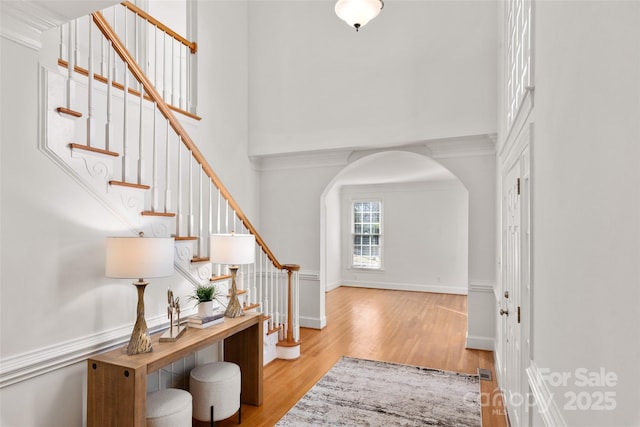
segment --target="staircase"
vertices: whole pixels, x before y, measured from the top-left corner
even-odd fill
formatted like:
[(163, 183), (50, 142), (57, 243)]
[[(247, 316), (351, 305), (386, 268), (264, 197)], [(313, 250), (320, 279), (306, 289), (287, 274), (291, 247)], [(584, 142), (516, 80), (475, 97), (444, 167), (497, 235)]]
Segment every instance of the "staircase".
[(275, 358), (294, 359), (300, 356), (299, 319), (299, 266), (280, 263), (203, 156), (190, 135), (197, 135), (199, 119), (191, 102), (195, 84), (191, 78), (191, 59), (198, 47), (129, 2), (111, 8), (60, 26), (58, 69), (42, 71), (41, 82), (46, 99), (42, 101), (46, 133), (42, 148), (56, 163), (124, 222), (134, 235), (141, 231), (147, 236), (175, 238), (175, 267), (193, 286), (212, 281), (227, 295), (230, 277), (227, 267), (209, 262), (209, 235), (223, 233), (250, 233), (256, 237), (256, 263), (239, 268), (237, 280), (240, 301), (245, 311), (257, 311), (264, 315), (265, 344), (264, 357), (265, 365)]

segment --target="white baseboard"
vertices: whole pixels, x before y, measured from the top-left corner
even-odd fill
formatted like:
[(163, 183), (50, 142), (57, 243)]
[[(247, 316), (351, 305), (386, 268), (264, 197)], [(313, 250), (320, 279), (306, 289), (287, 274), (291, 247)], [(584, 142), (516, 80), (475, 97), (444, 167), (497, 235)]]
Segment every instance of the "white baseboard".
[(567, 425), (562, 415), (560, 410), (553, 399), (553, 395), (550, 391), (547, 385), (544, 377), (534, 361), (531, 361), (530, 365), (526, 370), (529, 386), (534, 399), (535, 399), (535, 405), (546, 426), (561, 427), (566, 427)]
[(342, 282), (341, 281), (337, 281), (326, 285), (326, 286), (325, 292), (328, 292), (338, 288), (339, 287), (340, 287)]
[(322, 316), (321, 318), (315, 318), (303, 316), (300, 316), (299, 320), (300, 322), (300, 326), (303, 327), (315, 329), (323, 329), (327, 323), (326, 316)]
[(483, 350), (494, 351), (495, 347), (495, 343), (493, 338), (489, 337), (473, 336), (467, 334), (466, 339), (466, 348), (471, 349)]
[(495, 371), (498, 387), (501, 387), (503, 379), (501, 373), (502, 375), (502, 361), (500, 353), (497, 349), (494, 348), (494, 363)]
[(411, 284), (403, 283), (381, 282), (374, 282), (354, 280), (343, 281), (342, 286), (379, 289), (396, 290), (408, 291), (427, 292), (452, 294), (461, 295), (468, 295), (468, 290), (466, 286), (447, 286), (432, 284)]

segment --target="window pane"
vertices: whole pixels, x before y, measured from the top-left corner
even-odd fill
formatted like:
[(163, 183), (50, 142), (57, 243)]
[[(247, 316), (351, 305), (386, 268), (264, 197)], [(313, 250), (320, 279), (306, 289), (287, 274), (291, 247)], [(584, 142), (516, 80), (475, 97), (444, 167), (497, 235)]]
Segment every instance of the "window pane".
[(381, 250), (380, 245), (381, 241), (380, 237), (381, 223), (381, 202), (364, 201), (366, 202), (353, 202), (353, 230), (352, 265), (357, 268), (366, 268), (377, 269), (381, 268)]

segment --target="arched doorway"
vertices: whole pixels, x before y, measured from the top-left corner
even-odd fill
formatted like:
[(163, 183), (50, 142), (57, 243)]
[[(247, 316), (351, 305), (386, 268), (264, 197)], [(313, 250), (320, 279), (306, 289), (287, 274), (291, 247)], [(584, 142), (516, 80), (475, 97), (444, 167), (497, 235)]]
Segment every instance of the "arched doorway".
[[(339, 172), (327, 186), (321, 197), (320, 276), (321, 289), (326, 291), (342, 285), (373, 287), (392, 289), (466, 294), (468, 289), (469, 195), (466, 187), (451, 171), (431, 158), (416, 152), (401, 150), (390, 150), (360, 154), (358, 158), (351, 158), (348, 165)], [(365, 269), (354, 267), (351, 261), (353, 247), (349, 245), (352, 237), (352, 201), (368, 199), (380, 200), (383, 208), (382, 255), (382, 269)]]

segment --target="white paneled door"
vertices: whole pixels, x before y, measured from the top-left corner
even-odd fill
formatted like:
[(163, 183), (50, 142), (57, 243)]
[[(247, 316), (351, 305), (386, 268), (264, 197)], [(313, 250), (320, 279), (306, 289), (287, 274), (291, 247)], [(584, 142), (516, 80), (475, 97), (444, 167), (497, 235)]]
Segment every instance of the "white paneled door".
[(527, 142), (503, 175), (502, 258), (504, 262), (502, 273), (502, 298), (500, 306), (501, 332), (501, 357), (503, 361), (502, 384), (505, 394), (506, 404), (511, 425), (521, 427), (529, 425), (529, 389), (525, 372), (530, 362), (530, 349), (529, 318), (531, 297), (530, 278), (530, 202), (529, 147), (528, 140), (531, 134), (527, 131), (524, 137)]

